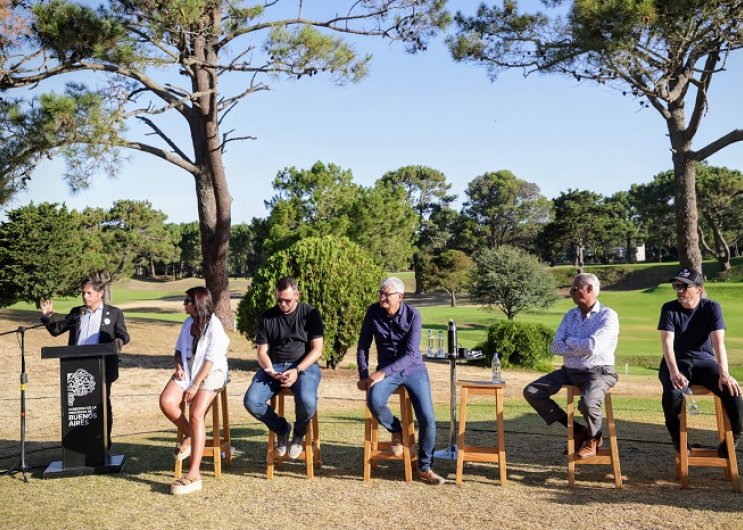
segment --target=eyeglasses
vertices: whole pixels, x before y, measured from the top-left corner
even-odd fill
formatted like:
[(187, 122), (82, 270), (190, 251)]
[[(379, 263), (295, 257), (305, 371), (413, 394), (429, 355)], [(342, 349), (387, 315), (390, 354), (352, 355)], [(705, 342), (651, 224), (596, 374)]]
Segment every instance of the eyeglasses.
[(675, 291), (682, 292), (686, 291), (690, 286), (689, 284), (683, 283), (674, 283), (672, 286)]
[(398, 294), (402, 294), (398, 292), (389, 292), (381, 291), (382, 290), (378, 291), (378, 294), (380, 298), (387, 299), (394, 295)]
[(572, 294), (576, 292), (581, 289), (582, 289), (582, 287), (578, 287), (574, 286), (570, 288), (569, 292)]
[(286, 305), (291, 304), (294, 300), (294, 298), (276, 298), (276, 303), (280, 305), (282, 304)]
[(188, 304), (193, 303), (193, 299), (187, 297), (183, 300), (183, 304)]

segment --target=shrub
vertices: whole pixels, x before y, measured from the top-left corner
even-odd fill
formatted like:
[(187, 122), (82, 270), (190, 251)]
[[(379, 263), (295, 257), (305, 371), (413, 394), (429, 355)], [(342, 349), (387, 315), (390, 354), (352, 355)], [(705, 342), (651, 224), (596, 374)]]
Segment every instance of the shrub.
[(256, 274), (248, 291), (237, 307), (238, 330), (250, 340), (255, 340), (259, 315), (275, 304), (274, 295), (275, 284), (282, 277), (289, 275), (296, 278), (301, 295), (300, 300), (316, 307), (321, 314), (324, 328), (324, 346), (322, 358), (328, 367), (336, 368), (350, 347), (357, 342), (360, 329), (368, 305), (377, 301), (376, 292), (383, 277), (383, 272), (368, 253), (346, 238), (327, 237), (307, 238), (296, 243), (289, 248), (274, 254)]
[(551, 345), (555, 332), (542, 324), (510, 321), (502, 321), (489, 327), (484, 350), (488, 364), (492, 360), (493, 352), (497, 351), (501, 359), (501, 363), (504, 368), (516, 366), (526, 368), (536, 369), (547, 372), (552, 371), (552, 360)]

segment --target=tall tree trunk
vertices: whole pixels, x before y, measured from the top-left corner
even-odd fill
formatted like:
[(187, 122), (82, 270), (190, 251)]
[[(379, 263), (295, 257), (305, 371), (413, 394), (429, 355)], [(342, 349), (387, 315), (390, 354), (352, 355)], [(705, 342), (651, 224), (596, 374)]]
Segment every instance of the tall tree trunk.
[(667, 122), (671, 147), (675, 181), (675, 206), (678, 256), (681, 267), (687, 267), (702, 272), (702, 257), (699, 243), (697, 225), (698, 227), (696, 192), (695, 184), (698, 161), (691, 154), (692, 139), (688, 137), (685, 121), (684, 104), (682, 100), (674, 104), (669, 104), (670, 113)]
[[(207, 66), (218, 64), (215, 50), (216, 42), (211, 42), (202, 34), (197, 34), (192, 43), (194, 56), (200, 60), (201, 65), (194, 65), (193, 91), (200, 94), (189, 123), (194, 146), (204, 147), (195, 152), (196, 165), (202, 170), (195, 176), (197, 200), (206, 286), (212, 295), (215, 313), (226, 329), (233, 329), (233, 319), (230, 301), (228, 253), (231, 228), (231, 199), (224, 169), (222, 147), (218, 127), (217, 96), (217, 75), (214, 68)], [(221, 22), (221, 11), (217, 8), (210, 10), (211, 19), (208, 23), (217, 29)], [(211, 38), (216, 38), (219, 32), (215, 31)]]
[(413, 266), (415, 281), (415, 289), (414, 294), (421, 294), (421, 282), (420, 259), (420, 253), (416, 251), (413, 255)]
[(686, 267), (702, 272), (702, 257), (699, 243), (697, 227), (698, 223), (695, 184), (697, 162), (682, 155), (680, 156), (674, 155), (675, 191), (675, 207), (677, 231), (677, 243), (680, 267)]

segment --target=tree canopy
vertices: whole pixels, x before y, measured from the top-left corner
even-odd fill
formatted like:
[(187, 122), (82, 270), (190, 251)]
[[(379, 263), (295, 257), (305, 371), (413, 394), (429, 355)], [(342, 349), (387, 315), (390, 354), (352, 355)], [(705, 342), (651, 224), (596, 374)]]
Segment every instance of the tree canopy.
[[(205, 281), (215, 300), (215, 311), (226, 324), (231, 321), (228, 275), (228, 249), (231, 219), (231, 200), (223, 158), (229, 143), (255, 137), (238, 121), (232, 122), (235, 108), (245, 97), (271, 88), (269, 80), (279, 78), (297, 79), (323, 74), (339, 84), (358, 81), (368, 72), (371, 56), (359, 53), (346, 37), (371, 36), (402, 42), (411, 53), (426, 48), (428, 40), (451, 21), (442, 0), (380, 0), (306, 4), (300, 0), (258, 3), (236, 0), (180, 0), (167, 2), (144, 0), (110, 0), (94, 10), (81, 2), (50, 0), (11, 3), (9, 19), (21, 21), (16, 25), (3, 24), (0, 45), (0, 89), (6, 96), (0, 119), (0, 189), (6, 195), (19, 188), (45, 158), (60, 155), (68, 160), (67, 182), (74, 188), (86, 187), (97, 173), (115, 174), (122, 150), (147, 153), (179, 168), (195, 182)], [(53, 78), (71, 78), (62, 94), (51, 92)], [(222, 80), (239, 76), (229, 87)], [(28, 87), (40, 88), (29, 95)], [(131, 127), (136, 120), (141, 127)]]
[(529, 13), (520, 12), (516, 1), (506, 0), (501, 7), (481, 4), (474, 16), (456, 14), (457, 35), (449, 39), (450, 50), (455, 60), (472, 62), (486, 67), (490, 76), (495, 79), (501, 71), (512, 68), (522, 69), (526, 75), (536, 72), (569, 76), (579, 80), (610, 86), (620, 94), (637, 99), (642, 108), (653, 108), (666, 124), (673, 163), (677, 240), (681, 265), (700, 269), (702, 257), (699, 243), (695, 185), (696, 168), (700, 162), (735, 142), (743, 141), (743, 129), (737, 128), (723, 133), (699, 148), (693, 146), (705, 115), (713, 109), (710, 88), (713, 78), (723, 79), (730, 55), (743, 46), (740, 34), (743, 17), (743, 2), (736, 0), (542, 0), (545, 10)]
[(443, 289), (449, 294), (451, 307), (456, 307), (456, 295), (467, 288), (471, 281), (471, 274), (475, 266), (473, 259), (460, 250), (447, 250), (439, 254), (423, 256), (420, 262), (422, 291), (428, 291)]
[(518, 178), (507, 169), (483, 174), (469, 183), (465, 192), (468, 198), (461, 213), (471, 219), (481, 227), (483, 243), (496, 249), (505, 244), (516, 246), (528, 247), (530, 242), (535, 238), (542, 225), (551, 219), (551, 206), (548, 200), (541, 194), (538, 186)]
[(556, 302), (557, 298), (554, 277), (546, 271), (537, 258), (520, 249), (505, 245), (498, 249), (484, 249), (474, 257), (476, 265), (469, 291), (471, 298), (490, 310), (500, 309), (510, 321), (520, 312), (527, 309), (547, 308)]
[(83, 245), (78, 231), (79, 221), (77, 213), (68, 211), (65, 205), (45, 203), (37, 205), (32, 204), (8, 212), (8, 221), (0, 224), (0, 306), (9, 305), (18, 301), (33, 303), (38, 308), (41, 300), (74, 295), (79, 293), (80, 281), (86, 271), (82, 265)]

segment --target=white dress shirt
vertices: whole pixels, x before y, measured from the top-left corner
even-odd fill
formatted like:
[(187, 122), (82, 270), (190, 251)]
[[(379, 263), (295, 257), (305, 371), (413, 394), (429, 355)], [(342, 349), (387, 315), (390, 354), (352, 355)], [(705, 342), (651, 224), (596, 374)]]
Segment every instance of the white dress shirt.
[(617, 313), (611, 309), (602, 305), (597, 301), (586, 316), (578, 306), (565, 313), (552, 344), (552, 353), (563, 356), (565, 367), (583, 369), (599, 366), (614, 365), (614, 353), (617, 345), (619, 332), (619, 322)]

